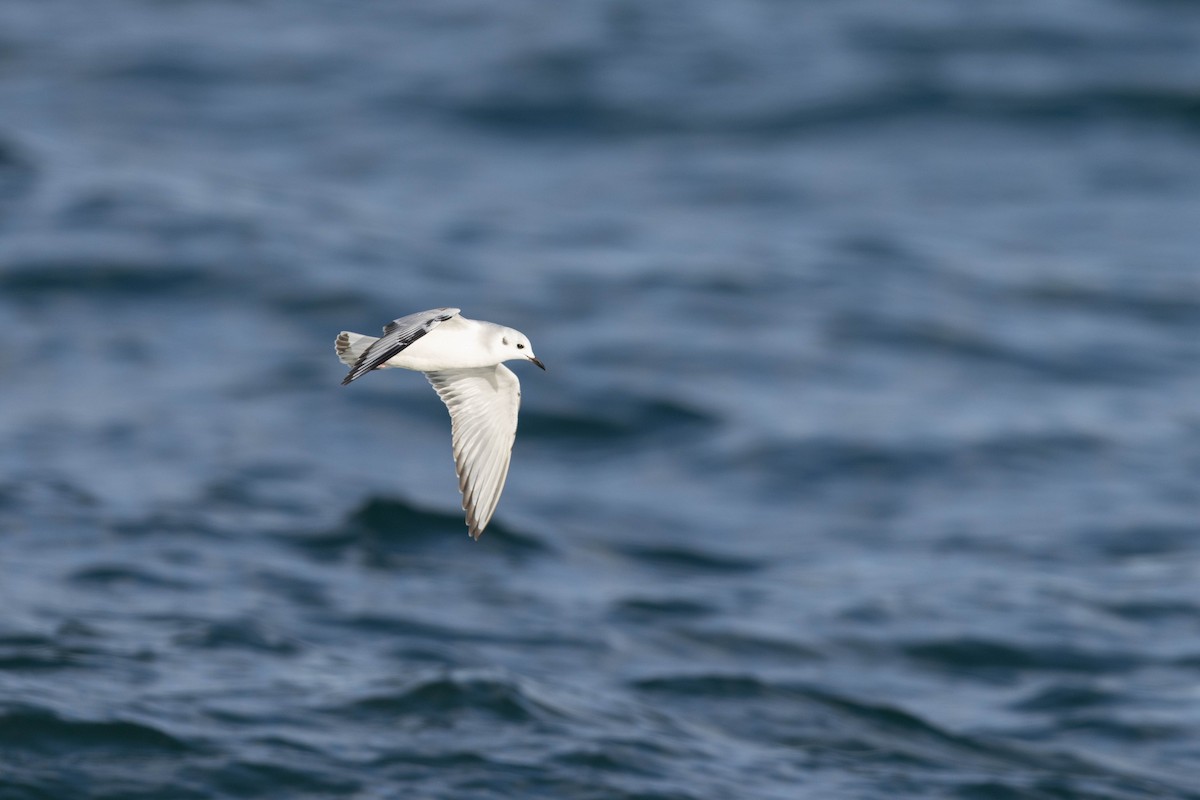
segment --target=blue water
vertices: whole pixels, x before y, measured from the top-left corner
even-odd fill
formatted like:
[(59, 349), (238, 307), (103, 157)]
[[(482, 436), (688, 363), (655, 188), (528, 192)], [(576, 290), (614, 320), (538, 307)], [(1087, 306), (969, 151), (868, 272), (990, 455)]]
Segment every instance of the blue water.
[[(1166, 0), (1002, 3), (556, 2), (200, 2), (8, 0), (0, 15), (0, 798), (461, 798), (1117, 800), (1200, 797), (1200, 7)], [(378, 372), (344, 389), (331, 341), (341, 328), (371, 333), (393, 317), (444, 304), (527, 332), (548, 372), (518, 366), (524, 403), (510, 477), (495, 520), (477, 544), (462, 524), (445, 409), (418, 374)]]

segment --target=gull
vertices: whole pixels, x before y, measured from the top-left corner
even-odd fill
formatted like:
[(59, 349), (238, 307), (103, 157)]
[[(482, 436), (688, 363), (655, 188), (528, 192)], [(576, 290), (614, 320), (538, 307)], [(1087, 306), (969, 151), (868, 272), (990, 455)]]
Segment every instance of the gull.
[(347, 385), (374, 369), (400, 368), (423, 372), (451, 413), (453, 450), (469, 535), (477, 541), (493, 515), (507, 476), (517, 426), (520, 392), (518, 377), (502, 363), (514, 359), (527, 359), (545, 371), (545, 366), (534, 354), (528, 338), (517, 330), (492, 323), (463, 318), (458, 308), (439, 308), (399, 317), (384, 328), (382, 337), (377, 338), (347, 331), (340, 332), (334, 343), (339, 360), (352, 368), (341, 383)]

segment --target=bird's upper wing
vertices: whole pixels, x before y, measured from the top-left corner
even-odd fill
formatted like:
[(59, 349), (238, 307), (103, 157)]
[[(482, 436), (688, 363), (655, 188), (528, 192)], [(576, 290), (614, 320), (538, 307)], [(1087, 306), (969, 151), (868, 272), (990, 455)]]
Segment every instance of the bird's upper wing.
[(517, 376), (502, 363), (493, 367), (427, 372), (426, 376), (448, 408), (452, 419), (453, 449), (470, 535), (477, 540), (494, 513), (508, 472), (512, 447), (515, 439), (520, 399), (520, 385)]
[(385, 327), (383, 336), (370, 345), (353, 366), (341, 384), (346, 385), (384, 363), (425, 335), (438, 325), (458, 315), (461, 310), (457, 308), (440, 308), (416, 313), (395, 319)]

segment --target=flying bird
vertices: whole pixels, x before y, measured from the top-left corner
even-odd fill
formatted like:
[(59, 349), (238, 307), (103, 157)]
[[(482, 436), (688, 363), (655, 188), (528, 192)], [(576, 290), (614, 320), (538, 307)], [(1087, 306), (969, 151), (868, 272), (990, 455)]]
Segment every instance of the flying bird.
[(502, 362), (515, 359), (529, 360), (545, 371), (545, 365), (535, 356), (528, 338), (515, 329), (462, 317), (458, 308), (440, 308), (400, 317), (387, 325), (379, 339), (343, 330), (335, 339), (335, 349), (341, 361), (352, 368), (341, 383), (347, 385), (374, 369), (401, 368), (423, 372), (449, 410), (452, 423), (453, 452), (470, 535), (477, 541), (494, 513), (506, 479), (516, 433), (520, 395), (520, 381)]

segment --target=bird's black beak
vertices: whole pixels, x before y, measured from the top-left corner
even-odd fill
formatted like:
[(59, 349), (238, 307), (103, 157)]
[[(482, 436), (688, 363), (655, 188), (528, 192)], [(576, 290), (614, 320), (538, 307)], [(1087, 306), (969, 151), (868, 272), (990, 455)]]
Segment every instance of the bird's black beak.
[(535, 357), (531, 356), (527, 358), (543, 370), (547, 369), (546, 368), (541, 360)]

